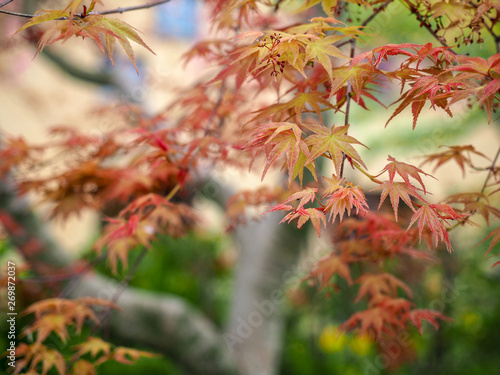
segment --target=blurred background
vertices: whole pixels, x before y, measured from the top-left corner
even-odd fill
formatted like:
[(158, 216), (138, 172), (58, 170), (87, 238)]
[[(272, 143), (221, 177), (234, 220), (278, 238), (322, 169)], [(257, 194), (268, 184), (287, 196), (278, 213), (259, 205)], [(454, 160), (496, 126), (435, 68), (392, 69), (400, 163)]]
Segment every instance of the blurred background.
[[(269, 284), (285, 296), (273, 316), (277, 333), (271, 339), (274, 374), (284, 375), (337, 374), (499, 374), (500, 268), (491, 269), (494, 259), (482, 258), (490, 242), (475, 246), (490, 231), (468, 226), (451, 235), (455, 252), (439, 254), (437, 262), (422, 272), (418, 264), (405, 270), (418, 306), (437, 310), (452, 318), (454, 322), (442, 322), (439, 331), (426, 324), (423, 337), (416, 331), (402, 344), (377, 344), (368, 338), (340, 332), (338, 326), (357, 310), (352, 292), (343, 289), (332, 295), (299, 282), (310, 268), (311, 249), (327, 250), (329, 245), (311, 236), (310, 230), (285, 232), (294, 240), (306, 245), (275, 272), (281, 283)], [(122, 51), (116, 51), (114, 68), (91, 41), (75, 39), (48, 48), (36, 57), (36, 35), (25, 32), (11, 36), (26, 20), (0, 14), (0, 134), (22, 135), (32, 142), (47, 140), (49, 126), (70, 125), (96, 135), (112, 126), (112, 120), (95, 113), (94, 108), (125, 102), (137, 103), (152, 115), (176, 98), (178, 87), (209, 77), (214, 72), (201, 61), (195, 60), (185, 67), (181, 57), (196, 42), (210, 35), (210, 12), (205, 3), (197, 0), (173, 0), (159, 7), (124, 14), (119, 16), (142, 32), (142, 37), (156, 55), (136, 46), (135, 50), (139, 76)], [(196, 204), (203, 212), (205, 226), (182, 239), (161, 238), (141, 263), (130, 285), (145, 290), (177, 296), (204, 315), (224, 333), (229, 321), (238, 322), (236, 302), (249, 305), (258, 301), (258, 291), (252, 290), (245, 296), (244, 275), (249, 253), (245, 253), (245, 236), (254, 236), (260, 224), (250, 223), (235, 234), (227, 233), (224, 212), (211, 200), (199, 194)], [(389, 153), (397, 159), (418, 165), (420, 155), (437, 152), (441, 145), (471, 144), (492, 159), (500, 142), (500, 129), (498, 119), (488, 126), (485, 114), (456, 107), (453, 118), (430, 110), (423, 111), (416, 130), (411, 129), (411, 112), (396, 118), (384, 129), (391, 112), (373, 104), (368, 112), (354, 107), (351, 122), (352, 135), (370, 147), (361, 154), (370, 171), (381, 170)], [(393, 4), (370, 25), (367, 36), (356, 45), (360, 50), (390, 43), (425, 43), (433, 41), (398, 1)], [(74, 258), (82, 257), (91, 261), (97, 258), (90, 248), (98, 235), (99, 219), (97, 213), (87, 212), (79, 218), (72, 218), (66, 223), (50, 223), (49, 231)], [(98, 374), (153, 374), (186, 375), (191, 373), (176, 357), (162, 353), (159, 358), (141, 359), (133, 366), (109, 362), (98, 367)], [(464, 180), (458, 166), (447, 166), (434, 175), (439, 180), (426, 179), (425, 183), (437, 200), (451, 193), (479, 190), (484, 182), (484, 176), (468, 170)], [(26, 12), (55, 8), (64, 1), (30, 1), (13, 1), (6, 9)], [(485, 57), (494, 53), (493, 43), (487, 40), (483, 45), (461, 46), (460, 52)], [(232, 173), (228, 189), (236, 189), (243, 178), (258, 188), (260, 179)], [(7, 240), (0, 240), (0, 257), (3, 263), (15, 255)], [(119, 1), (105, 0), (106, 8), (137, 5), (138, 1)], [(107, 277), (120, 279), (123, 275), (113, 275), (103, 263), (96, 270)], [(6, 323), (1, 321), (0, 344), (6, 347)], [(364, 20), (370, 11), (361, 9), (351, 18)], [(43, 205), (37, 207), (41, 218), (48, 213)], [(136, 249), (130, 256), (130, 265), (139, 254)], [(390, 104), (392, 93), (388, 90), (385, 104)], [(262, 254), (261, 265), (269, 261)], [(146, 346), (138, 345), (139, 349), (150, 350)]]

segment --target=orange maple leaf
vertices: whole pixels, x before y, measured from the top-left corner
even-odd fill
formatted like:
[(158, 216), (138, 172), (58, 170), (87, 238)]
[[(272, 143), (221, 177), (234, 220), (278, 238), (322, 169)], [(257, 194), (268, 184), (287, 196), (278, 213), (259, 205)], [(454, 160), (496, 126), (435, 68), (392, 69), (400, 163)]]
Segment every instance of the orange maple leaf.
[(362, 298), (369, 295), (369, 299), (377, 299), (382, 295), (390, 297), (397, 297), (397, 289), (400, 288), (411, 298), (414, 296), (410, 288), (402, 281), (389, 273), (382, 273), (378, 274), (364, 274), (355, 281), (361, 285), (355, 300), (356, 303)]
[[(426, 189), (424, 184), (420, 175), (421, 174), (434, 178), (434, 177), (426, 173), (419, 168), (409, 164), (402, 162), (398, 161), (389, 155), (388, 158), (389, 163), (382, 170), (376, 177), (387, 171), (389, 175), (389, 180), (391, 184), (394, 183), (394, 178), (396, 174), (402, 177), (406, 184), (412, 189), (416, 189), (409, 179), (411, 177), (418, 181), (422, 187), (425, 195), (426, 193)], [(423, 200), (424, 199), (419, 196), (419, 199)]]
[(339, 274), (343, 278), (346, 280), (349, 285), (352, 285), (352, 279), (350, 273), (349, 267), (345, 257), (337, 255), (332, 253), (327, 255), (320, 259), (313, 269), (303, 280), (318, 278), (320, 284), (322, 288), (328, 285), (330, 280), (335, 274)]
[(453, 250), (449, 240), (449, 236), (444, 224), (449, 219), (460, 219), (465, 217), (467, 215), (458, 215), (450, 206), (446, 205), (427, 204), (420, 207), (413, 216), (408, 227), (409, 228), (418, 220), (419, 239), (421, 240), (424, 227), (428, 227), (433, 235), (434, 242), (434, 246), (437, 246), (438, 242), (441, 241), (445, 242), (446, 247), (449, 252)]
[(409, 316), (410, 320), (416, 327), (420, 334), (422, 334), (422, 320), (426, 321), (433, 325), (437, 331), (438, 327), (439, 329), (439, 325), (436, 319), (439, 319), (449, 321), (454, 320), (436, 311), (425, 309), (415, 309), (409, 312)]
[(346, 134), (348, 133), (349, 125), (335, 127), (334, 125), (329, 130), (326, 126), (317, 124), (305, 124), (303, 125), (315, 133), (305, 139), (305, 144), (312, 146), (310, 153), (309, 161), (313, 161), (320, 156), (327, 152), (334, 164), (337, 175), (340, 175), (341, 165), (345, 155), (350, 158), (351, 161), (356, 162), (366, 169), (366, 167), (360, 156), (352, 145), (357, 144), (367, 147), (356, 139)]
[(484, 154), (478, 151), (471, 145), (465, 145), (463, 146), (446, 146), (447, 150), (440, 152), (428, 155), (426, 155), (424, 160), (421, 165), (428, 163), (436, 163), (434, 170), (435, 171), (440, 167), (449, 161), (455, 161), (459, 166), (462, 171), (464, 177), (465, 175), (465, 166), (473, 168), (471, 158), (471, 154), (474, 154), (480, 156), (489, 160)]
[(366, 212), (369, 207), (362, 189), (358, 186), (356, 186), (347, 181), (346, 186), (342, 186), (329, 195), (323, 210), (326, 213), (330, 212), (330, 219), (333, 223), (338, 215), (341, 221), (342, 221), (345, 210), (350, 217), (352, 208), (356, 207), (356, 213), (359, 214), (359, 211)]

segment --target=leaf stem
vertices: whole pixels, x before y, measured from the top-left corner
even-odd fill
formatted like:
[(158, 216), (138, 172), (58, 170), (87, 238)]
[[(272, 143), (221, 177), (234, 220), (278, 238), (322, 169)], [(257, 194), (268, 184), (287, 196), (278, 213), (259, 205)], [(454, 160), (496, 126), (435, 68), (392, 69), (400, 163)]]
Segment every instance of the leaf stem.
[[(348, 79), (347, 85), (346, 96), (346, 102), (345, 119), (344, 124), (346, 127), (349, 123), (350, 108), (352, 87), (351, 79)], [(351, 60), (354, 57), (355, 53), (355, 48), (356, 40), (352, 38), (350, 44), (351, 42), (350, 56)], [(340, 174), (339, 178), (343, 177), (346, 156), (344, 152), (343, 155), (340, 171), (339, 175)]]
[(382, 184), (382, 181), (381, 181), (374, 176), (371, 175), (360, 166), (356, 163), (353, 163), (354, 167), (360, 171), (363, 174), (367, 177), (373, 182), (378, 184)]
[(168, 201), (170, 201), (173, 196), (178, 192), (181, 186), (180, 182), (179, 184), (178, 182), (165, 198)]

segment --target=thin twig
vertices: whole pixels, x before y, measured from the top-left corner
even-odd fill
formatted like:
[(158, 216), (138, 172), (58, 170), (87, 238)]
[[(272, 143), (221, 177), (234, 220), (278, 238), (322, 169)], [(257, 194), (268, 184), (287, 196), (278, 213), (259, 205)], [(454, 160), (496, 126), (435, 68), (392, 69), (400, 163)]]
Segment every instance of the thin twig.
[(92, 12), (89, 14), (95, 14), (104, 15), (122, 13), (138, 10), (145, 9), (153, 7), (158, 6), (171, 1), (172, 0), (160, 0), (141, 5), (128, 7), (120, 8), (99, 12)]
[(1, 8), (8, 4), (12, 2), (14, 0), (8, 0), (6, 1), (1, 4), (0, 3), (0, 8)]
[(380, 12), (384, 11), (387, 6), (391, 3), (393, 2), (393, 0), (389, 0), (384, 3), (371, 14), (361, 25), (362, 26), (367, 26)]
[[(123, 293), (134, 276), (137, 270), (148, 251), (146, 248), (143, 248), (141, 252), (137, 258), (134, 263), (129, 269), (125, 277), (120, 284), (117, 290), (114, 294), (110, 300), (111, 304), (116, 304), (118, 300), (122, 293)], [(104, 314), (100, 321), (101, 324), (94, 327), (90, 335), (93, 335), (99, 328), (101, 326), (107, 322), (110, 316), (111, 310), (112, 307), (109, 307)]]
[[(345, 126), (349, 124), (349, 118), (350, 110), (351, 98), (352, 86), (351, 79), (348, 79), (347, 85), (346, 96), (346, 102), (345, 119), (344, 124)], [(355, 39), (351, 39), (351, 43), (350, 56), (351, 60), (354, 57), (356, 40)], [(346, 155), (344, 152), (343, 155), (341, 166), (339, 179), (343, 177), (345, 160), (346, 159)]]
[[(367, 26), (379, 13), (386, 9), (389, 4), (393, 2), (393, 0), (389, 0), (384, 3), (371, 14), (361, 25), (363, 27)], [(352, 40), (356, 40), (353, 38), (346, 40), (341, 43), (337, 44), (334, 45), (338, 48), (339, 48), (350, 43), (351, 43)]]
[[(121, 7), (104, 11), (98, 12), (100, 11), (94, 11), (86, 15), (99, 15), (120, 14), (131, 11), (145, 9), (153, 7), (158, 6), (171, 1), (172, 0), (160, 0), (158, 1), (152, 2), (141, 5), (128, 7)], [(15, 12), (2, 10), (0, 8), (0, 13), (26, 18), (33, 18), (39, 15)], [(84, 18), (84, 14), (75, 14), (75, 19), (80, 19)], [(63, 17), (54, 20), (67, 20), (67, 17)], [(11, 0), (6, 3), (13, 1)]]
[(408, 7), (411, 13), (415, 14), (417, 20), (421, 22), (421, 26), (422, 24), (434, 38), (443, 46), (449, 48), (449, 50), (452, 54), (457, 55), (457, 54), (446, 42), (443, 38), (439, 37), (435, 31), (433, 30), (431, 26), (418, 11), (417, 7), (408, 0), (404, 0), (403, 3), (405, 3)]
[(0, 9), (0, 13), (14, 16), (26, 18), (32, 18), (36, 15), (31, 14), (19, 13), (20, 12), (7, 11)]
[[(498, 53), (500, 53), (500, 36), (493, 31), (493, 27), (495, 24), (488, 16), (485, 17), (493, 23), (489, 26), (483, 20), (483, 23), (486, 29), (492, 37), (494, 40), (495, 45), (497, 54)], [(470, 2), (470, 4), (473, 8), (474, 7), (477, 11), (478, 5), (473, 3), (474, 2)]]
[(487, 186), (487, 184), (493, 172), (493, 170), (495, 166), (500, 155), (500, 146), (492, 162), (490, 167), (487, 169), (489, 170), (485, 180), (483, 186), (481, 190), (481, 193), (485, 193), (484, 192)]
[(274, 13), (277, 13), (281, 4), (284, 1), (282, 0), (278, 0), (275, 5), (274, 9), (273, 10)]
[(81, 278), (92, 270), (100, 263), (106, 259), (106, 255), (104, 252), (103, 254), (88, 264), (88, 265), (83, 271), (78, 273), (72, 277), (71, 281), (68, 284), (61, 292), (58, 296), (58, 298), (67, 298), (67, 297), (75, 288), (78, 285)]

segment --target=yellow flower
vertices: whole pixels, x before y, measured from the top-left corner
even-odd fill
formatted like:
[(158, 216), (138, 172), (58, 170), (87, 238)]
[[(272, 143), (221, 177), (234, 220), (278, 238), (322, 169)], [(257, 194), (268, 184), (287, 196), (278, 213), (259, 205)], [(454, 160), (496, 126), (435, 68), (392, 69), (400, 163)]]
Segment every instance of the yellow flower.
[(364, 356), (370, 353), (371, 350), (373, 345), (373, 341), (369, 336), (365, 334), (366, 335), (360, 335), (362, 336), (357, 335), (352, 338), (349, 344), (349, 347), (357, 354), (361, 356)]
[(470, 313), (463, 314), (462, 319), (465, 329), (470, 332), (476, 332), (481, 328), (482, 324), (482, 320), (480, 316), (476, 313), (472, 312), (468, 312)]
[(319, 341), (319, 345), (323, 351), (327, 353), (331, 353), (341, 351), (344, 349), (348, 342), (348, 338), (343, 331), (339, 330), (337, 326), (327, 326), (322, 332)]

